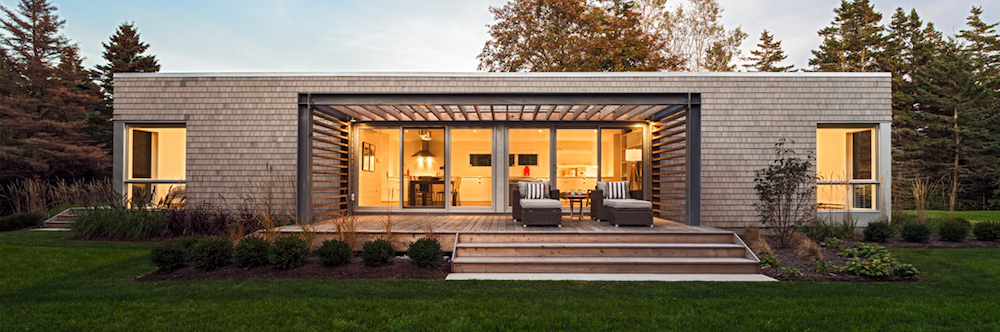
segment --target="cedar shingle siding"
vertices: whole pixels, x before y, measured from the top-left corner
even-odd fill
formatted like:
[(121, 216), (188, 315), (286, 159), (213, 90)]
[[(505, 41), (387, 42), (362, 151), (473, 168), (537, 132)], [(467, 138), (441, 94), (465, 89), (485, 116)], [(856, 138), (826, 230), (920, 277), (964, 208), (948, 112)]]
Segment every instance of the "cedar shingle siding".
[(798, 151), (815, 150), (816, 123), (891, 123), (889, 75), (746, 75), (736, 74), (662, 73), (635, 75), (497, 75), (479, 74), (448, 76), (444, 74), (426, 76), (381, 74), (370, 76), (310, 76), (299, 74), (292, 76), (254, 76), (250, 74), (230, 76), (150, 74), (134, 74), (115, 77), (115, 122), (185, 121), (187, 129), (187, 193), (189, 204), (205, 201), (220, 203), (223, 196), (232, 204), (238, 201), (237, 194), (245, 193), (248, 181), (260, 183), (283, 179), (291, 182), (280, 193), (280, 203), (290, 211), (295, 207), (294, 180), (296, 165), (297, 98), (300, 93), (687, 93), (701, 93), (702, 112), (702, 226), (739, 227), (757, 222), (754, 210), (753, 171), (766, 166), (772, 158), (771, 147), (780, 138), (792, 138)]

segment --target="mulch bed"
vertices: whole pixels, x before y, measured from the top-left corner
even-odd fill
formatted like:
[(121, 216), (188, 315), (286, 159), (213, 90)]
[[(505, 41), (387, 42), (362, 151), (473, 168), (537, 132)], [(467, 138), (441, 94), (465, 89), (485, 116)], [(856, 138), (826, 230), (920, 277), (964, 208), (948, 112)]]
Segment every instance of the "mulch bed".
[[(877, 277), (861, 276), (846, 272), (821, 272), (816, 269), (817, 262), (808, 260), (800, 259), (793, 248), (778, 248), (778, 242), (776, 237), (765, 237), (772, 248), (772, 252), (780, 262), (780, 267), (762, 267), (762, 274), (772, 277), (779, 280), (796, 281), (835, 282), (921, 282), (922, 280), (919, 275), (911, 277), (891, 276)], [(839, 249), (825, 247), (821, 247), (823, 259), (829, 267), (834, 265), (841, 266), (846, 265), (847, 258), (838, 256)], [(804, 275), (803, 276), (787, 278), (780, 276), (782, 267), (787, 268), (795, 267)], [(854, 242), (850, 241), (844, 241), (844, 248), (852, 246)]]
[(424, 268), (414, 265), (407, 259), (399, 257), (385, 264), (377, 266), (370, 266), (364, 265), (360, 258), (355, 257), (350, 264), (337, 267), (327, 267), (319, 264), (316, 257), (306, 258), (305, 264), (299, 267), (285, 270), (276, 269), (270, 266), (261, 266), (249, 268), (243, 268), (232, 265), (225, 266), (211, 271), (202, 271), (189, 265), (172, 271), (157, 270), (143, 276), (136, 277), (136, 281), (152, 281), (215, 280), (272, 279), (444, 279), (448, 274), (451, 268), (450, 261), (445, 260), (437, 265), (430, 268)]

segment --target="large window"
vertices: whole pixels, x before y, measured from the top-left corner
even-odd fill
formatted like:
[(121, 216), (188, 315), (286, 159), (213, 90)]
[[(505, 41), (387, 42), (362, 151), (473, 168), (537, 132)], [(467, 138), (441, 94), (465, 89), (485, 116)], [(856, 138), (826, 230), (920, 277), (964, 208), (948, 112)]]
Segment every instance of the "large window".
[(186, 128), (182, 125), (131, 125), (128, 130), (128, 142), (126, 176), (126, 194), (129, 201), (133, 206), (139, 206), (184, 207), (186, 200), (185, 188), (186, 154)]
[(397, 206), (399, 202), (400, 189), (399, 139), (400, 129), (396, 128), (380, 128), (362, 129), (358, 131), (361, 143), (360, 173), (358, 172), (359, 185), (358, 200), (359, 206)]
[[(556, 163), (557, 187), (563, 195), (574, 191), (585, 193), (595, 187), (598, 169), (597, 153), (598, 149), (597, 140), (597, 129), (556, 129)], [(568, 207), (569, 201), (564, 200), (563, 205)]]
[(534, 128), (511, 128), (508, 132), (508, 148), (509, 154), (508, 165), (509, 182), (508, 205), (511, 205), (514, 190), (519, 181), (550, 181), (550, 130)]
[[(456, 128), (451, 130), (451, 189), (449, 194), (452, 206), (492, 206), (492, 128)], [(437, 192), (436, 197), (443, 198), (443, 193)]]
[(818, 179), (817, 194), (818, 208), (830, 210), (859, 209), (873, 209), (877, 206), (878, 176), (874, 162), (878, 161), (874, 126), (850, 128), (817, 128), (817, 154), (816, 167)]

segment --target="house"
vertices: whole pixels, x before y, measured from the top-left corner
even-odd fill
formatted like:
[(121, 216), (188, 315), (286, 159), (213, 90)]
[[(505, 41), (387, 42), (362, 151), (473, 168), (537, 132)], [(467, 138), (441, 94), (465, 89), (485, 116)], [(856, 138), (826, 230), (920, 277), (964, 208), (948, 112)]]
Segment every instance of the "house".
[(387, 211), (395, 213), (501, 214), (510, 212), (511, 188), (519, 181), (547, 181), (562, 192), (587, 191), (599, 180), (629, 180), (653, 205), (658, 217), (690, 225), (732, 229), (759, 223), (755, 210), (754, 171), (767, 166), (774, 157), (772, 146), (781, 138), (791, 139), (797, 153), (814, 152), (818, 180), (816, 196), (819, 216), (838, 220), (848, 214), (862, 223), (890, 214), (890, 156), (891, 90), (889, 73), (654, 73), (121, 73), (115, 75), (114, 141), (114, 184), (132, 200), (204, 202), (231, 203), (254, 188), (266, 187), (275, 207), (295, 211), (300, 218), (319, 221), (344, 212), (360, 214)]

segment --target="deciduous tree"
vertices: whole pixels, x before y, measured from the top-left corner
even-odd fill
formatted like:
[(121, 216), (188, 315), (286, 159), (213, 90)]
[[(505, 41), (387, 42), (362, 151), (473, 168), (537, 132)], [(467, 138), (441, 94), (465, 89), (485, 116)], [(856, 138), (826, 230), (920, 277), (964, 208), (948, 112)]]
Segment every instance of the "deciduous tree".
[(666, 43), (666, 51), (677, 56), (683, 61), (683, 69), (691, 71), (723, 71), (735, 69), (734, 60), (738, 59), (740, 54), (739, 47), (747, 35), (738, 27), (728, 31), (720, 21), (722, 9), (717, 0), (689, 0), (689, 6), (681, 5), (673, 9), (666, 7), (664, 0), (646, 0), (642, 2), (645, 26), (653, 32), (662, 35)]
[(490, 7), (496, 22), (489, 26), (491, 38), (486, 44), (478, 57), (480, 70), (511, 72), (518, 71), (552, 72), (557, 71), (651, 71), (675, 68), (678, 62), (661, 53), (663, 43), (659, 36), (650, 34), (642, 29), (638, 8), (630, 1), (619, 0), (601, 1), (557, 0), (514, 0), (501, 7)]

